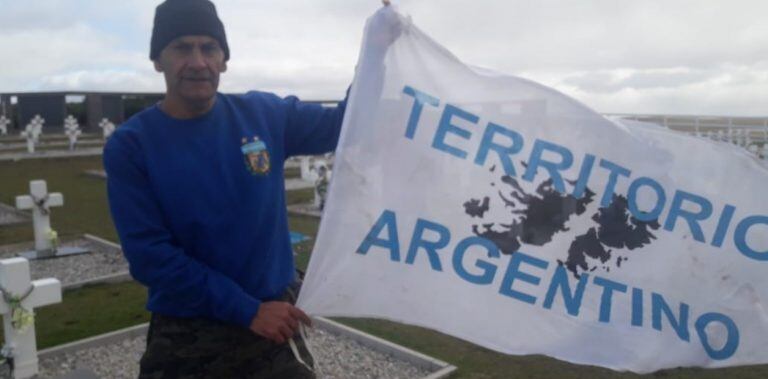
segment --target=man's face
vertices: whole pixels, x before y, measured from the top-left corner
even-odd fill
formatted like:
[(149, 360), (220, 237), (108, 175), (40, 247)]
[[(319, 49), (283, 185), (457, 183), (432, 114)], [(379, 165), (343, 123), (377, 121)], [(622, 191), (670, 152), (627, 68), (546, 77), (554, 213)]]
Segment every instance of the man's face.
[(168, 96), (173, 96), (189, 104), (205, 104), (214, 98), (218, 87), (220, 73), (225, 72), (227, 67), (224, 52), (217, 40), (208, 36), (182, 36), (170, 42), (161, 52), (158, 59), (154, 61), (156, 71), (164, 73)]

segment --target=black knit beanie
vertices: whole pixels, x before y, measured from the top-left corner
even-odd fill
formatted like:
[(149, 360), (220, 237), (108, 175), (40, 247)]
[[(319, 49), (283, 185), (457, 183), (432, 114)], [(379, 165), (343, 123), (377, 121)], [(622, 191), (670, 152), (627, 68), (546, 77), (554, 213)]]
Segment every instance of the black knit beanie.
[(150, 59), (155, 61), (159, 56), (161, 51), (173, 40), (181, 36), (192, 35), (206, 35), (218, 40), (225, 54), (225, 61), (229, 61), (230, 53), (223, 24), (217, 15), (215, 5), (208, 0), (166, 0), (156, 8), (151, 42)]

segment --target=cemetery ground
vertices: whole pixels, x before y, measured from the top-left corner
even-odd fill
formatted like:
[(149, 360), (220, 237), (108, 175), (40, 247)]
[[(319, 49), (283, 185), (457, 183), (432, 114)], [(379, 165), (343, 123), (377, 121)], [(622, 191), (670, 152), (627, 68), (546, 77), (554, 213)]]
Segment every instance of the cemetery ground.
[[(644, 376), (627, 373), (620, 373), (600, 368), (575, 365), (542, 356), (506, 356), (430, 330), (379, 320), (342, 318), (337, 320), (345, 324), (440, 359), (458, 367), (455, 378), (678, 378), (768, 378), (768, 366), (751, 366), (726, 369), (671, 369)], [(27, 160), (16, 162), (0, 162), (0, 202), (13, 205), (15, 196), (27, 193), (30, 180), (46, 179), (50, 191), (64, 193), (65, 205), (52, 211), (52, 223), (63, 242), (77, 238), (86, 233), (112, 241), (118, 241), (108, 210), (105, 182), (101, 179), (83, 174), (88, 170), (102, 170), (101, 156), (78, 158)], [(144, 309), (146, 290), (136, 282), (92, 285), (64, 292), (62, 303), (36, 309), (36, 321), (38, 348), (42, 349), (147, 322), (150, 314)], [(301, 269), (306, 267), (319, 223), (318, 219), (310, 217), (290, 216), (290, 229), (314, 238), (297, 246), (297, 264)], [(33, 240), (31, 224), (27, 223), (0, 227), (0, 246)], [(287, 199), (289, 204), (305, 203), (313, 200), (313, 189), (288, 192)], [(288, 169), (287, 176), (298, 176), (298, 169)]]

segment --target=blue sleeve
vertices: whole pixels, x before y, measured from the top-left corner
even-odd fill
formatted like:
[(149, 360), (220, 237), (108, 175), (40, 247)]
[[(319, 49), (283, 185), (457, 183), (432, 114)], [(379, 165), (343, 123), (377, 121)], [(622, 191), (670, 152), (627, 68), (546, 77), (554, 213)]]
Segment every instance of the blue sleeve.
[(132, 276), (138, 281), (151, 289), (151, 293), (175, 299), (177, 304), (184, 304), (184, 309), (178, 309), (178, 314), (208, 317), (248, 328), (260, 305), (260, 301), (247, 294), (239, 285), (224, 275), (190, 257), (175, 243), (174, 238), (168, 228), (146, 173), (145, 164), (138, 141), (131, 139), (135, 136), (117, 132), (111, 137), (104, 151), (103, 159), (108, 178), (107, 182), (110, 208)]
[(315, 155), (327, 153), (335, 150), (338, 142), (346, 106), (346, 98), (334, 108), (324, 107), (319, 104), (302, 102), (296, 97), (290, 96), (285, 98), (284, 103), (287, 115), (287, 121), (284, 134), (286, 158), (298, 155)]

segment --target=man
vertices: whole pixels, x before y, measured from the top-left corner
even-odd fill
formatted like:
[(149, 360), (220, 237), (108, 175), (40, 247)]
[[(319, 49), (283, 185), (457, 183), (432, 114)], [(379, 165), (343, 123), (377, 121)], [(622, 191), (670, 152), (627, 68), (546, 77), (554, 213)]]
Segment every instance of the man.
[(345, 106), (343, 101), (336, 110), (256, 91), (238, 97), (217, 93), (220, 74), (226, 71), (230, 54), (225, 31), (214, 6), (209, 0), (168, 0), (156, 7), (150, 56), (157, 71), (164, 75), (167, 90), (163, 101), (131, 118), (114, 133), (104, 150), (104, 164), (107, 172), (110, 208), (133, 277), (150, 289), (147, 307), (152, 313), (146, 351), (141, 360), (141, 378), (259, 378), (264, 377), (295, 378), (314, 377), (310, 369), (296, 359), (287, 342), (293, 338), (306, 364), (312, 365), (297, 332), (301, 323), (310, 324), (308, 316), (289, 302), (296, 299), (291, 286), (296, 278), (285, 206), (283, 163), (289, 156), (326, 153), (336, 148)]

